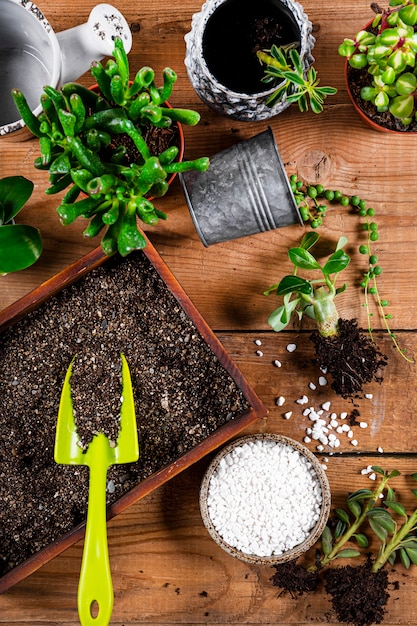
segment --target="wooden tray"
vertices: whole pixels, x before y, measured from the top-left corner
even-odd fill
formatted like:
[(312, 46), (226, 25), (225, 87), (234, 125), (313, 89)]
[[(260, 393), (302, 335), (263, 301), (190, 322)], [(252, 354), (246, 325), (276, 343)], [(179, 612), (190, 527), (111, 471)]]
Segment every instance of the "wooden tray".
[[(250, 407), (212, 433), (199, 444), (182, 455), (174, 462), (144, 479), (135, 487), (122, 496), (108, 508), (108, 518), (110, 519), (188, 467), (232, 438), (249, 425), (266, 415), (267, 411), (244, 377), (172, 274), (149, 240), (143, 252), (194, 325), (203, 339), (244, 396)], [(103, 265), (109, 258), (102, 252), (101, 248), (97, 248), (47, 281), (0, 313), (0, 334), (59, 292), (80, 279), (93, 269)], [(84, 521), (57, 540), (47, 546), (0, 578), (0, 594), (38, 569), (44, 564), (73, 544), (83, 536), (85, 528)]]

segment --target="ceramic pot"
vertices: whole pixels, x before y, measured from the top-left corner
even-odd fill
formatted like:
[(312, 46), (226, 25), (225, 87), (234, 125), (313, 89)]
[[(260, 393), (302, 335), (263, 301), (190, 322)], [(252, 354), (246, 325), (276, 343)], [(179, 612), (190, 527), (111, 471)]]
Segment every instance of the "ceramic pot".
[(185, 35), (186, 47), (185, 63), (190, 81), (201, 100), (219, 113), (238, 120), (247, 121), (265, 120), (285, 110), (289, 105), (285, 98), (273, 107), (265, 106), (265, 100), (276, 88), (264, 88), (260, 80), (263, 73), (255, 52), (247, 42), (247, 31), (256, 20), (272, 20), (283, 24), (283, 43), (299, 42), (300, 55), (306, 71), (315, 60), (311, 54), (316, 39), (312, 36), (312, 25), (300, 4), (294, 0), (259, 0), (255, 3), (245, 0), (207, 0), (200, 12), (193, 15), (191, 31)]
[(206, 172), (189, 171), (180, 175), (180, 179), (194, 224), (202, 243), (206, 246), (298, 223), (303, 223), (271, 129), (269, 128), (258, 135), (227, 148), (210, 158), (210, 166)]

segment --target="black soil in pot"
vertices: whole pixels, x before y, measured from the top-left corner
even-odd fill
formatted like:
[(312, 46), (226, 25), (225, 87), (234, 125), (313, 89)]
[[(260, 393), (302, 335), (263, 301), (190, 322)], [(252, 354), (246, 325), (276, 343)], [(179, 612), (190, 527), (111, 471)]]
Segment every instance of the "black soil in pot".
[[(199, 332), (145, 255), (140, 252), (123, 259), (114, 257), (53, 297), (0, 335), (1, 382), (0, 415), (0, 575), (4, 574), (84, 520), (86, 515), (88, 483), (87, 467), (56, 465), (53, 459), (55, 431), (60, 396), (66, 371), (74, 355), (87, 352), (106, 353), (112, 359), (121, 352), (125, 355), (131, 371), (139, 433), (140, 457), (137, 463), (112, 467), (108, 474), (108, 504), (112, 503), (142, 480), (174, 461), (224, 424), (248, 408), (249, 404), (233, 379), (220, 363)], [(93, 385), (109, 385), (107, 370), (102, 379), (95, 377)], [(93, 415), (95, 406), (88, 409)]]
[(203, 39), (203, 54), (208, 68), (220, 83), (231, 90), (239, 93), (252, 94), (268, 90), (270, 87), (261, 82), (264, 70), (256, 55), (257, 50), (270, 49), (273, 44), (279, 46), (300, 41), (300, 31), (290, 10), (278, 0), (229, 0), (216, 9), (207, 21)]

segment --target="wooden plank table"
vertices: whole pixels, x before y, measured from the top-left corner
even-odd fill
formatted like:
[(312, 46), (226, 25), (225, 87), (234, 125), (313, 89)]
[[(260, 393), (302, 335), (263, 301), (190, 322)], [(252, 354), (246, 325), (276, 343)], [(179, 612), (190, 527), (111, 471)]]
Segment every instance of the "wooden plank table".
[[(288, 173), (296, 172), (302, 179), (361, 196), (376, 208), (381, 237), (376, 247), (384, 272), (380, 282), (384, 297), (389, 298), (393, 325), (402, 346), (411, 354), (417, 354), (417, 341), (412, 274), (417, 238), (414, 189), (416, 137), (372, 132), (355, 114), (344, 87), (343, 61), (336, 53), (343, 36), (351, 36), (370, 18), (369, 0), (348, 0), (334, 5), (323, 0), (304, 0), (303, 5), (314, 25), (316, 66), (323, 83), (338, 87), (338, 94), (327, 100), (323, 115), (300, 114), (295, 107), (267, 122), (250, 123), (236, 122), (216, 114), (200, 102), (189, 82), (183, 62), (185, 51), (184, 34), (189, 31), (192, 14), (200, 9), (199, 0), (171, 0), (163, 3), (150, 0), (134, 3), (122, 0), (117, 4), (133, 30), (132, 70), (150, 64), (158, 73), (169, 64), (180, 76), (171, 104), (198, 109), (203, 119), (197, 128), (186, 128), (186, 157), (208, 156), (271, 125)], [(219, 549), (209, 537), (200, 519), (197, 490), (209, 459), (205, 459), (109, 522), (109, 543), (115, 590), (115, 603), (112, 622), (115, 626), (193, 624), (287, 624), (336, 623), (328, 598), (321, 594), (294, 599), (271, 585), (272, 569), (242, 564)], [(310, 362), (313, 355), (307, 324), (302, 330), (293, 327), (279, 336), (269, 329), (266, 318), (277, 303), (261, 293), (280, 278), (288, 247), (299, 240), (302, 227), (292, 227), (204, 249), (196, 234), (177, 180), (168, 196), (157, 204), (170, 215), (167, 221), (147, 231), (152, 242), (269, 409), (269, 416), (248, 431), (277, 432), (302, 440), (308, 423), (295, 399), (307, 393), (310, 406), (330, 401), (335, 412), (352, 410), (352, 403), (335, 396), (328, 386), (311, 392), (309, 382), (317, 380), (317, 372)], [(378, 343), (390, 357), (383, 385), (373, 384), (366, 390), (374, 396), (356, 403), (367, 429), (356, 429), (357, 448), (344, 439), (337, 455), (328, 456), (327, 470), (335, 506), (342, 506), (346, 492), (368, 484), (360, 470), (372, 463), (407, 474), (417, 470), (416, 449), (413, 424), (417, 396), (415, 364), (408, 364), (394, 351), (376, 316), (374, 322)], [(81, 238), (82, 223), (61, 227), (55, 212), (57, 198), (45, 196), (46, 175), (33, 169), (37, 141), (2, 140), (0, 158), (2, 176), (21, 174), (35, 181), (35, 194), (20, 219), (42, 229), (45, 253), (33, 268), (0, 278), (0, 309), (7, 306), (98, 244)], [(0, 623), (14, 626), (63, 624), (72, 626), (78, 623), (76, 599), (82, 547), (82, 541), (0, 597)], [(399, 583), (396, 591), (392, 585), (385, 624), (417, 624), (417, 572), (398, 565), (391, 576)], [(80, 0), (46, 0), (40, 5), (57, 32), (86, 20), (91, 7)], [(366, 324), (360, 289), (355, 287), (361, 270), (356, 254), (346, 274), (351, 289), (338, 298), (342, 317), (357, 317), (362, 325)], [(335, 241), (344, 232), (355, 251), (358, 241), (358, 220), (347, 211), (337, 207), (328, 217), (321, 234)], [(409, 481), (401, 477), (399, 483), (407, 505), (412, 506)], [(255, 339), (261, 339), (263, 356), (256, 356)], [(291, 354), (285, 349), (289, 342), (297, 343), (298, 349)], [(282, 394), (287, 400), (281, 408), (274, 401)], [(284, 409), (294, 411), (290, 420), (283, 419)], [(282, 368), (273, 367), (274, 358), (282, 361)], [(88, 86), (88, 74), (80, 80)]]

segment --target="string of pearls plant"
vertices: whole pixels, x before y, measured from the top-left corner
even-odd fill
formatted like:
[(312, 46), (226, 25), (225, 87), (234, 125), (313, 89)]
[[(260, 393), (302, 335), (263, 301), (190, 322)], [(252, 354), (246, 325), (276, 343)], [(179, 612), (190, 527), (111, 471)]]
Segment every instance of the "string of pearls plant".
[(366, 242), (361, 244), (358, 249), (360, 254), (367, 257), (367, 266), (360, 281), (360, 285), (364, 293), (364, 306), (367, 314), (368, 330), (371, 340), (374, 341), (371, 321), (373, 316), (370, 305), (370, 295), (374, 298), (381, 318), (388, 333), (396, 349), (407, 362), (413, 362), (399, 345), (395, 333), (391, 330), (390, 321), (394, 316), (386, 311), (390, 302), (381, 296), (378, 284), (378, 278), (382, 275), (383, 271), (378, 258), (373, 249), (373, 245), (379, 238), (378, 224), (375, 218), (375, 209), (367, 206), (367, 202), (355, 195), (349, 197), (338, 190), (325, 189), (322, 184), (310, 185), (306, 184), (294, 174), (290, 176), (290, 184), (304, 222), (309, 223), (312, 228), (317, 229), (322, 225), (327, 213), (330, 204), (339, 204), (343, 207), (349, 207), (356, 211), (358, 215), (362, 220), (361, 228), (366, 234)]

